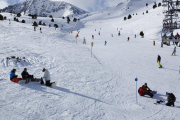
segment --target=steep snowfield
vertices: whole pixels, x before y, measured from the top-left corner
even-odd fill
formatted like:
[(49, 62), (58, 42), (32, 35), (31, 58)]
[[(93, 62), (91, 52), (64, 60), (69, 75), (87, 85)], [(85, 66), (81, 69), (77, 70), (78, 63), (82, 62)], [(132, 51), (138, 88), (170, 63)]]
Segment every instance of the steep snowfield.
[[(33, 27), (31, 26), (32, 20), (25, 16), (21, 17), (27, 21), (26, 25), (12, 21), (10, 26), (8, 21), (0, 21), (0, 38), (1, 42), (0, 53), (1, 66), (0, 73), (0, 120), (22, 120), (26, 119), (31, 120), (41, 119), (46, 120), (97, 120), (148, 120), (179, 120), (180, 116), (180, 104), (179, 97), (180, 85), (179, 64), (180, 58), (179, 56), (180, 50), (177, 46), (177, 56), (171, 56), (174, 46), (175, 45), (160, 47), (161, 42), (162, 18), (163, 20), (162, 7), (152, 9), (152, 5), (154, 1), (150, 1), (149, 7), (144, 7), (147, 1), (133, 0), (130, 2), (123, 2), (122, 7), (118, 6), (104, 10), (104, 12), (100, 11), (92, 13), (88, 16), (76, 24), (72, 22), (69, 26), (65, 20), (55, 18), (55, 22), (60, 26), (56, 30), (52, 27), (42, 27), (42, 33), (40, 34), (38, 26), (37, 31), (33, 31)], [(25, 67), (28, 69), (28, 72), (38, 78), (44, 74), (40, 71), (45, 67), (50, 71), (52, 80), (57, 82), (57, 87), (51, 88), (33, 82), (23, 85), (12, 83), (9, 79), (9, 72), (15, 67), (19, 76)], [(152, 90), (156, 90), (159, 92), (152, 98), (138, 96), (138, 103), (136, 103), (136, 83), (134, 79), (138, 77), (138, 88), (146, 82)], [(164, 105), (153, 105), (156, 100), (166, 100), (165, 92), (170, 92), (174, 93), (177, 99), (175, 103), (175, 107), (168, 107)], [(17, 63), (14, 61), (7, 61), (6, 58), (11, 56), (26, 57), (26, 62)], [(158, 69), (157, 58), (157, 54), (161, 54), (163, 69)], [(49, 26), (50, 18), (38, 18), (37, 21), (41, 20)], [(80, 30), (79, 37), (76, 46), (76, 40), (74, 36), (77, 34), (77, 29)], [(129, 15), (130, 13), (133, 19), (124, 21), (124, 17)], [(93, 50), (93, 55), (91, 58), (91, 42), (94, 42)], [(145, 37), (141, 38), (139, 34), (141, 30), (145, 33)], [(9, 19), (14, 19), (7, 13), (2, 13)], [(87, 45), (82, 44), (84, 36), (87, 41)], [(118, 32), (122, 27), (121, 36), (118, 36)], [(121, 11), (121, 9), (129, 7), (129, 9)], [(96, 36), (94, 40), (90, 37), (93, 35)], [(73, 34), (67, 33), (73, 29)], [(147, 10), (148, 14), (141, 14)], [(152, 46), (155, 39), (156, 45)], [(108, 45), (103, 45), (106, 40)], [(133, 12), (139, 14), (133, 16)], [(59, 29), (64, 25), (63, 30)], [(133, 38), (136, 33), (137, 38)], [(131, 38), (127, 42), (127, 37)], [(100, 30), (100, 37), (98, 34)]]

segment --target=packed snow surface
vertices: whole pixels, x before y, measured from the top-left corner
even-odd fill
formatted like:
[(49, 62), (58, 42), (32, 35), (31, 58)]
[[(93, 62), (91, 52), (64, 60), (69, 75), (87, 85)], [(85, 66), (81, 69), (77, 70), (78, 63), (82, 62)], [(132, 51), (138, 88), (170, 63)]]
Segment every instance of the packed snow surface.
[[(18, 20), (26, 20), (25, 24), (13, 21), (13, 16), (8, 13), (2, 13), (9, 20), (0, 21), (0, 43), (1, 41), (0, 51), (0, 120), (91, 120), (180, 120), (180, 76), (179, 72), (180, 58), (180, 48), (177, 46), (176, 56), (171, 56), (174, 48), (174, 45), (161, 47), (161, 35), (163, 15), (163, 7), (152, 8), (154, 0), (136, 0), (128, 1), (126, 0), (117, 6), (89, 14), (89, 16), (77, 16), (82, 19), (76, 23), (71, 21), (68, 25), (65, 20), (58, 18), (54, 18), (55, 22), (59, 27), (55, 30), (54, 26), (49, 28), (49, 24), (53, 25), (50, 18), (38, 17), (37, 21), (42, 20), (48, 26), (38, 26), (35, 32), (32, 23), (34, 21), (23, 15)], [(51, 81), (56, 82), (57, 86), (53, 88), (47, 87), (38, 83), (21, 84), (14, 83), (9, 80), (9, 73), (13, 68), (17, 69), (16, 73), (21, 78), (21, 73), (25, 67), (30, 74), (33, 74), (35, 78), (39, 78), (43, 76), (42, 68), (49, 69), (51, 76)], [(137, 96), (137, 103), (136, 100), (136, 85), (135, 78), (138, 78), (137, 86), (140, 87), (145, 83), (153, 90), (158, 92), (153, 98)], [(156, 100), (166, 100), (166, 92), (174, 93), (176, 97), (175, 107), (168, 107), (164, 105), (155, 105)], [(11, 56), (24, 57), (26, 61), (17, 62), (14, 60), (7, 60), (6, 58)], [(162, 69), (158, 69), (157, 58), (158, 53), (161, 57)], [(132, 19), (124, 21), (124, 17), (126, 17), (130, 14), (132, 15)], [(144, 31), (145, 37), (139, 36), (140, 31)], [(92, 58), (91, 55), (91, 42), (95, 42), (92, 48)], [(77, 28), (80, 32), (76, 42)], [(83, 43), (84, 36), (87, 42), (86, 46)], [(148, 7), (145, 6), (146, 2), (149, 3)], [(42, 27), (42, 33), (38, 30)], [(121, 36), (117, 36), (120, 30)], [(153, 47), (153, 41), (157, 44)], [(107, 41), (106, 47), (103, 43)], [(73, 33), (69, 33), (73, 28)], [(11, 24), (8, 23), (10, 18)], [(94, 39), (91, 38), (94, 34)], [(158, 0), (157, 3), (162, 2)], [(129, 41), (126, 40), (130, 37)], [(100, 31), (100, 37), (98, 34)], [(135, 33), (137, 36), (135, 39)]]

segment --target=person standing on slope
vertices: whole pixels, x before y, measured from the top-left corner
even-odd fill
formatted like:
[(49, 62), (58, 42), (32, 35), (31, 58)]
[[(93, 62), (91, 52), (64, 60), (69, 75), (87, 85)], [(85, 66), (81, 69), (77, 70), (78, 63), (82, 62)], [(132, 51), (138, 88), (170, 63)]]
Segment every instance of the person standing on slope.
[(128, 36), (128, 42), (130, 38)]
[(174, 54), (175, 56), (176, 51), (176, 47), (175, 45), (172, 55)]
[(10, 79), (12, 82), (16, 82), (17, 84), (20, 80), (24, 80), (22, 78), (18, 78), (17, 79), (18, 75), (15, 75), (15, 72), (18, 70), (14, 69), (10, 72)]
[(162, 65), (160, 64), (161, 60), (160, 54), (159, 56), (158, 54), (157, 61), (160, 69), (161, 67), (162, 69)]
[(40, 26), (40, 32), (41, 34), (42, 32), (41, 29), (42, 30)]
[[(50, 74), (48, 70), (44, 68), (43, 68), (42, 72), (44, 72), (44, 74), (43, 78), (44, 78), (46, 83), (45, 84), (46, 86), (51, 86), (52, 87), (56, 84), (54, 83), (50, 83)], [(44, 84), (44, 83), (42, 79), (41, 80), (41, 84)]]

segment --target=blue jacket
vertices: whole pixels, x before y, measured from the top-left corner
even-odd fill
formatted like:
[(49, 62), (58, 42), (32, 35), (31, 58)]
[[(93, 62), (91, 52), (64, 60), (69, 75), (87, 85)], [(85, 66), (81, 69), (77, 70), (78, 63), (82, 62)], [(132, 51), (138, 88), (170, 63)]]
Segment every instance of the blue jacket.
[(10, 74), (10, 78), (14, 77), (15, 75), (15, 73), (11, 71)]

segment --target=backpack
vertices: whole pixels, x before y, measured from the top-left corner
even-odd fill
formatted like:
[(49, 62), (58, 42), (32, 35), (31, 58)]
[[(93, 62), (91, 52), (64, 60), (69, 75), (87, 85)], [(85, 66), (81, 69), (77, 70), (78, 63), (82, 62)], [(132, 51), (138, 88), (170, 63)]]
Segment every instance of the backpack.
[(173, 93), (169, 93), (169, 101), (171, 102), (175, 102), (176, 100), (176, 98)]

